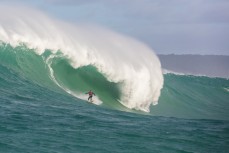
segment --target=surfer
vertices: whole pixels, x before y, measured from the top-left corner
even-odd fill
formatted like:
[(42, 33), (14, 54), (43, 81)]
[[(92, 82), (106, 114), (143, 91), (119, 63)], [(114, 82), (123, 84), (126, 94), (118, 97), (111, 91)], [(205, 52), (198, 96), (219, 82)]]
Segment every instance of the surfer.
[(90, 102), (93, 102), (92, 98), (94, 94), (95, 95), (91, 90), (88, 92), (84, 94), (88, 94), (89, 95), (88, 100), (89, 101), (90, 99)]

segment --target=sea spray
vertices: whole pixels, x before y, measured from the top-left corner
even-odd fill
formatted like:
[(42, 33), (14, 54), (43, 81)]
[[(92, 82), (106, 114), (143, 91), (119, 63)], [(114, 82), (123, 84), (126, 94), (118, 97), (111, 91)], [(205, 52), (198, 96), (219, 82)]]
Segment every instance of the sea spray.
[(125, 106), (129, 108), (148, 112), (151, 104), (157, 104), (163, 84), (163, 78), (160, 61), (151, 49), (142, 43), (134, 39), (116, 33), (104, 28), (93, 26), (77, 26), (62, 22), (51, 18), (37, 10), (26, 8), (10, 8), (3, 5), (0, 9), (1, 10), (0, 21), (0, 40), (13, 46), (17, 46), (21, 43), (25, 44), (28, 48), (32, 48), (38, 55), (42, 55), (48, 48), (54, 54), (60, 51), (74, 69), (91, 65), (95, 67), (99, 72), (105, 76), (108, 81), (120, 84), (121, 97), (118, 100)]

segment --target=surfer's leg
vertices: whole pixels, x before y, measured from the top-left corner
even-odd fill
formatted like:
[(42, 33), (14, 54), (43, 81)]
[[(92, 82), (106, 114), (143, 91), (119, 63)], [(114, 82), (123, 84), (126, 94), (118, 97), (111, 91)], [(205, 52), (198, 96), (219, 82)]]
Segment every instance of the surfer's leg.
[(91, 99), (92, 101), (92, 96), (89, 96), (88, 101)]

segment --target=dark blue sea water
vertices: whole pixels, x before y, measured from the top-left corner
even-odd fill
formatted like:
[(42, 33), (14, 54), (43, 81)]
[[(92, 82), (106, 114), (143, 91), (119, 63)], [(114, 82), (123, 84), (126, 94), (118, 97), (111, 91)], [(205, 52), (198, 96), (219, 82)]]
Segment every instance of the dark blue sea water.
[[(50, 75), (50, 67), (46, 65), (44, 61), (51, 53), (47, 50), (45, 54), (41, 55), (34, 54), (34, 51), (22, 46), (14, 48), (12, 46), (3, 43), (0, 47), (0, 152), (5, 153), (86, 153), (94, 152), (103, 153), (111, 152), (119, 153), (158, 153), (163, 152), (186, 153), (214, 153), (219, 152), (225, 153), (229, 152), (229, 80), (221, 78), (211, 78), (207, 77), (166, 74), (164, 76), (165, 81), (159, 101), (158, 105), (152, 106), (150, 113), (127, 109), (115, 100), (120, 94), (117, 84), (110, 82), (94, 68), (90, 66), (75, 70), (69, 65), (67, 60), (62, 58), (58, 59), (54, 59), (52, 66), (53, 71), (53, 76)], [(91, 87), (100, 97), (103, 101), (103, 105), (95, 105), (75, 97), (66, 91), (85, 91)], [(81, 82), (86, 82), (90, 85), (83, 86)], [(98, 83), (93, 83), (93, 78)], [(64, 89), (59, 87), (64, 85)], [(52, 77), (55, 77), (55, 82)]]

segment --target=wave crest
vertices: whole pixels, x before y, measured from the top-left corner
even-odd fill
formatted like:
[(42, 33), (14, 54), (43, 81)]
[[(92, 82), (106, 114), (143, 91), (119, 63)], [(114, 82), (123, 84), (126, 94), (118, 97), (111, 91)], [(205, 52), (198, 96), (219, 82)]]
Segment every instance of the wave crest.
[(104, 28), (93, 26), (84, 25), (78, 26), (55, 20), (36, 10), (26, 8), (26, 9), (11, 8), (5, 7), (0, 8), (1, 12), (0, 19), (0, 40), (15, 46), (19, 45), (20, 42), (25, 43), (27, 47), (35, 49), (36, 53), (40, 55), (47, 49), (49, 49), (54, 53), (61, 51), (64, 56), (70, 61), (71, 66), (76, 69), (85, 66), (91, 65), (97, 68), (99, 72), (103, 74), (110, 82), (120, 83), (122, 96), (119, 100), (123, 105), (129, 108), (148, 112), (151, 104), (156, 104), (160, 95), (160, 91), (163, 86), (163, 78), (160, 61), (151, 49), (144, 44), (132, 38), (118, 34), (114, 32)]

